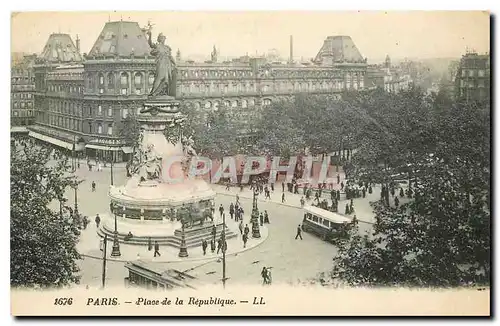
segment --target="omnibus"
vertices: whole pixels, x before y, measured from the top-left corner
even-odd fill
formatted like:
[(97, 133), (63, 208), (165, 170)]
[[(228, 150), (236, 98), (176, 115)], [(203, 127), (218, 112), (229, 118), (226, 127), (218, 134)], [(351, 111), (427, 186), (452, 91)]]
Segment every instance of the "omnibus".
[(306, 206), (303, 208), (304, 212), (304, 216), (302, 226), (302, 231), (314, 234), (326, 241), (334, 243), (333, 242), (340, 237), (345, 237), (352, 224), (352, 220), (344, 215), (336, 213), (313, 206)]

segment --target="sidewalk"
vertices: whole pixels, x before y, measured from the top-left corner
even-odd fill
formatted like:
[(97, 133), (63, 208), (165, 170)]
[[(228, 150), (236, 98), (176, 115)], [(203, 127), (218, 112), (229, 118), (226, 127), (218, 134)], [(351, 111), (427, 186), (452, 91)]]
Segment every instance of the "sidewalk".
[[(112, 250), (113, 242), (113, 238), (108, 238), (107, 249), (107, 259), (111, 261), (122, 262), (132, 261), (138, 259), (164, 263), (200, 261), (219, 258), (222, 258), (222, 253), (217, 254), (216, 252), (212, 253), (209, 246), (207, 250), (207, 254), (203, 256), (202, 247), (188, 248), (188, 252), (189, 256), (185, 258), (178, 257), (179, 249), (168, 246), (160, 246), (160, 257), (153, 257), (154, 250), (149, 251), (146, 245), (143, 246), (120, 243), (120, 250), (121, 256), (116, 258), (110, 256)], [(231, 256), (255, 248), (264, 242), (268, 237), (269, 233), (266, 225), (260, 227), (260, 238), (256, 239), (249, 236), (246, 248), (243, 248), (243, 244), (237, 223), (233, 220), (226, 221), (226, 226), (236, 233), (236, 237), (227, 240), (228, 248), (225, 256)], [(99, 248), (101, 237), (98, 235), (95, 223), (90, 223), (86, 230), (82, 230), (79, 243), (77, 245), (77, 249), (82, 256), (97, 259), (102, 259), (103, 253)], [(249, 224), (250, 217), (247, 215), (243, 222)]]

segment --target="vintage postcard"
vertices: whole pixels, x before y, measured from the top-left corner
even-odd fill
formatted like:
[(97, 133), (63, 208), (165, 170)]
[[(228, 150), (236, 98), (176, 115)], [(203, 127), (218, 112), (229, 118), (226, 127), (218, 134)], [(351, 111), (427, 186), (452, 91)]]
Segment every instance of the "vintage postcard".
[(490, 13), (481, 11), (378, 11), (116, 12), (16, 12), (11, 15), (10, 174), (10, 260), (11, 314), (17, 316), (190, 316), (194, 315), (421, 316), (489, 316), (491, 267), (491, 104)]

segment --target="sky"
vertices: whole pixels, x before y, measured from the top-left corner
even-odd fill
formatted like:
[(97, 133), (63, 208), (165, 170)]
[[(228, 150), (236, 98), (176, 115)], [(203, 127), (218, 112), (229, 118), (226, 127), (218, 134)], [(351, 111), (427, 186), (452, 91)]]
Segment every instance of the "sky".
[(347, 12), (331, 11), (256, 11), (236, 12), (206, 11), (202, 12), (172, 11), (131, 12), (109, 11), (107, 12), (29, 12), (13, 13), (11, 21), (11, 51), (16, 52), (40, 53), (51, 33), (70, 33), (75, 40), (78, 33), (81, 42), (81, 50), (84, 54), (89, 52), (107, 21), (137, 21), (141, 27), (147, 25), (149, 19), (154, 25), (153, 36), (160, 32), (167, 36), (167, 42), (175, 52), (179, 48), (184, 58), (208, 57), (214, 45), (218, 48), (221, 57), (262, 54), (274, 48), (284, 58), (288, 58), (290, 35), (293, 35), (294, 51), (295, 60), (314, 58), (321, 47), (325, 38), (331, 35), (350, 35), (363, 56), (368, 58), (369, 62), (378, 62), (383, 60), (388, 53), (393, 59), (414, 58), (439, 58), (460, 57), (469, 48), (481, 53), (489, 52), (490, 36), (490, 17), (488, 12), (472, 11), (354, 11)]

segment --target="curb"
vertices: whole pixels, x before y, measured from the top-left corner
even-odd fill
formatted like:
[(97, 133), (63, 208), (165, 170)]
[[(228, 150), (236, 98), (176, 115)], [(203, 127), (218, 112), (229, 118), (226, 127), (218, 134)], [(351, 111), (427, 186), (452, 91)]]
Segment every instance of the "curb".
[[(192, 262), (208, 260), (213, 260), (222, 259), (222, 254), (221, 256), (211, 257), (202, 257), (194, 258), (186, 260), (180, 260), (158, 261), (149, 261), (152, 263), (175, 263)], [(252, 247), (243, 248), (243, 250), (227, 254), (226, 253), (226, 257), (230, 256), (234, 256), (252, 249), (256, 248), (266, 241), (269, 235), (269, 229), (264, 239)], [(130, 261), (134, 261), (135, 259), (128, 260), (111, 258), (107, 257), (106, 260), (109, 261), (126, 263)], [(97, 256), (86, 254), (81, 254), (80, 252), (80, 256), (94, 259), (99, 260), (103, 260), (103, 258)], [(140, 258), (143, 260), (143, 257)]]

